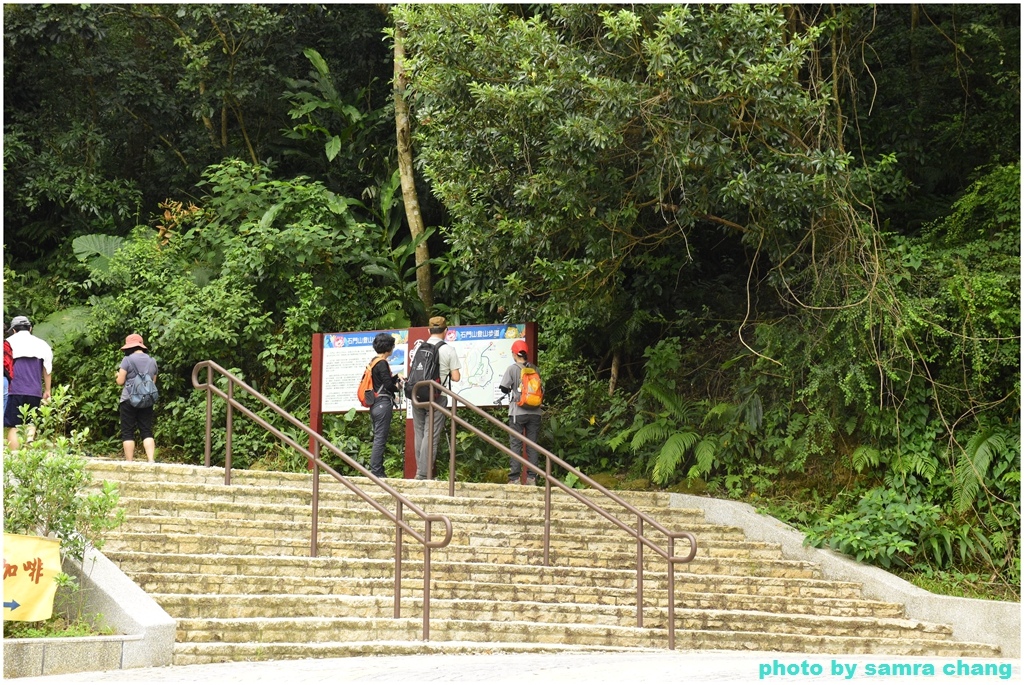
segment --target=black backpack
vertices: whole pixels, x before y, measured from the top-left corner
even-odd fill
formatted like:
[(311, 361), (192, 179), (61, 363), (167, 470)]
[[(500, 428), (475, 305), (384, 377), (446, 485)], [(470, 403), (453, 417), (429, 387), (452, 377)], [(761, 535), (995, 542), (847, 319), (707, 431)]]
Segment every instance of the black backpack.
[[(408, 378), (405, 383), (405, 393), (407, 398), (413, 399), (413, 390), (416, 383), (423, 380), (433, 380), (440, 383), (440, 348), (445, 344), (444, 340), (436, 344), (424, 341), (420, 344), (412, 361)], [(431, 397), (431, 390), (425, 387), (416, 390), (416, 401), (430, 401)]]
[(135, 408), (148, 408), (154, 406), (159, 396), (158, 390), (154, 380), (148, 373), (144, 374), (140, 374), (132, 359), (129, 356), (129, 363), (135, 371), (136, 376), (128, 382), (128, 402)]

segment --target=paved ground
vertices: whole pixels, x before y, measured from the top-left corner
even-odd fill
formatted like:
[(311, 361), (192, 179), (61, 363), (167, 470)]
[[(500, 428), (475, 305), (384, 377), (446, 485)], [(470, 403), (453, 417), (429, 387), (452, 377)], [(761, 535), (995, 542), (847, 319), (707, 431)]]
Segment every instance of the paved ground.
[(854, 681), (873, 684), (896, 683), (903, 685), (1021, 682), (1020, 660), (816, 655), (749, 652), (691, 652), (449, 655), (360, 657), (337, 659), (257, 662), (185, 666), (24, 678), (15, 680), (16, 685), (54, 685), (58, 683), (117, 683), (123, 685), (148, 683), (194, 685), (238, 685), (254, 683), (295, 684), (374, 683), (396, 684), (439, 683), (494, 685), (568, 683), (587, 685), (659, 685), (711, 683), (836, 683)]

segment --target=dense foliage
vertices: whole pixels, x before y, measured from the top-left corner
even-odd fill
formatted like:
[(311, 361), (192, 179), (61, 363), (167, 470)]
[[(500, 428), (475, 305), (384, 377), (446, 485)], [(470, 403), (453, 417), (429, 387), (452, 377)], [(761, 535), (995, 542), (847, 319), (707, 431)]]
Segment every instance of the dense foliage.
[[(5, 11), (5, 317), (28, 313), (56, 346), (55, 382), (69, 383), (79, 405), (74, 419), (114, 449), (116, 394), (111, 382), (124, 334), (142, 332), (161, 365), (163, 402), (157, 427), (161, 458), (196, 462), (202, 455), (203, 400), (190, 391), (191, 366), (208, 357), (231, 369), (301, 418), (308, 412), (310, 336), (315, 331), (385, 328), (423, 319), (428, 309), (458, 322), (538, 321), (549, 402), (542, 439), (586, 472), (763, 502), (823, 543), (882, 566), (1019, 587), (1020, 317), (1019, 7), (1008, 5), (634, 5), (406, 5), (387, 10), (371, 5), (16, 5)], [(415, 242), (409, 237), (396, 170), (389, 40), (402, 35), (420, 189), (432, 257), (433, 304), (415, 289)], [(241, 465), (303, 468), (303, 462), (242, 423), (234, 448)], [(369, 429), (361, 416), (333, 417), (327, 430), (343, 449), (365, 457)], [(476, 445), (461, 445), (460, 477), (477, 478), (504, 461)], [(400, 471), (401, 437), (396, 430), (388, 455), (389, 474)]]

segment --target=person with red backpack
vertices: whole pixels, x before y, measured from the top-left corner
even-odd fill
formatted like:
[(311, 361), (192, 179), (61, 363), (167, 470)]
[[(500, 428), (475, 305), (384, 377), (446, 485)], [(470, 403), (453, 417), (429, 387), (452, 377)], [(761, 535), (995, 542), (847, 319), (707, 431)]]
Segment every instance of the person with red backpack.
[[(521, 456), (524, 442), (517, 436), (522, 435), (536, 444), (539, 435), (541, 423), (543, 388), (536, 366), (527, 361), (529, 352), (527, 344), (521, 340), (515, 340), (511, 349), (514, 361), (506, 370), (499, 383), (499, 388), (504, 395), (510, 395), (508, 426), (516, 431), (509, 436), (510, 449)], [(514, 458), (510, 458), (509, 484), (518, 484), (521, 480), (522, 463)], [(538, 450), (527, 443), (526, 448), (528, 462), (534, 466), (538, 466)], [(527, 473), (527, 485), (536, 485), (536, 471), (530, 469)]]
[(14, 374), (13, 357), (13, 352), (10, 343), (4, 338), (3, 345), (4, 350), (3, 361), (3, 369), (4, 373), (3, 382), (3, 410), (6, 414), (6, 409), (9, 391), (9, 384), (12, 379)]
[[(15, 316), (11, 322), (11, 335), (6, 339), (10, 346), (12, 359), (12, 373), (8, 389), (8, 401), (4, 414), (4, 425), (7, 430), (7, 445), (12, 452), (20, 447), (18, 429), (22, 424), (22, 407), (38, 408), (42, 403), (49, 401), (51, 394), (53, 354), (52, 349), (48, 343), (32, 334), (33, 325), (27, 316)], [(34, 439), (35, 427), (29, 424), (26, 428), (29, 442)]]

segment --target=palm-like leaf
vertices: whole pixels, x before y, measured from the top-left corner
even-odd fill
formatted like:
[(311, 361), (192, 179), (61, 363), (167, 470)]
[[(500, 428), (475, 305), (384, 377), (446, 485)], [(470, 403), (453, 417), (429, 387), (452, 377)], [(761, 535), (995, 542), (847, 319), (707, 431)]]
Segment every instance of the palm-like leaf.
[(124, 243), (124, 239), (116, 236), (101, 234), (90, 234), (77, 237), (72, 242), (73, 251), (76, 257), (89, 267), (92, 277), (100, 282), (109, 276), (110, 260), (117, 251)]
[(957, 511), (962, 512), (970, 508), (976, 500), (982, 484), (994, 457), (1006, 449), (1006, 442), (1002, 434), (991, 429), (986, 429), (974, 436), (968, 443), (964, 452), (959, 456), (954, 472), (954, 500)]
[(695, 462), (688, 475), (690, 477), (704, 477), (709, 474), (714, 464), (714, 460), (717, 452), (717, 441), (713, 438), (707, 437), (700, 441), (694, 450)]
[(33, 328), (33, 333), (47, 341), (54, 346), (66, 341), (75, 341), (87, 335), (89, 323), (93, 320), (93, 310), (91, 306), (78, 306), (56, 311)]
[(655, 421), (655, 422), (645, 425), (638, 429), (635, 434), (631, 443), (631, 447), (634, 451), (638, 451), (651, 442), (659, 442), (666, 439), (670, 433), (668, 426), (663, 421)]
[(655, 399), (669, 412), (677, 419), (685, 421), (688, 417), (691, 410), (691, 403), (682, 395), (671, 390), (654, 381), (648, 381), (643, 386), (643, 391)]
[(663, 484), (669, 480), (685, 457), (686, 453), (698, 441), (699, 437), (695, 432), (686, 431), (674, 433), (668, 437), (655, 460), (652, 478), (655, 482)]

